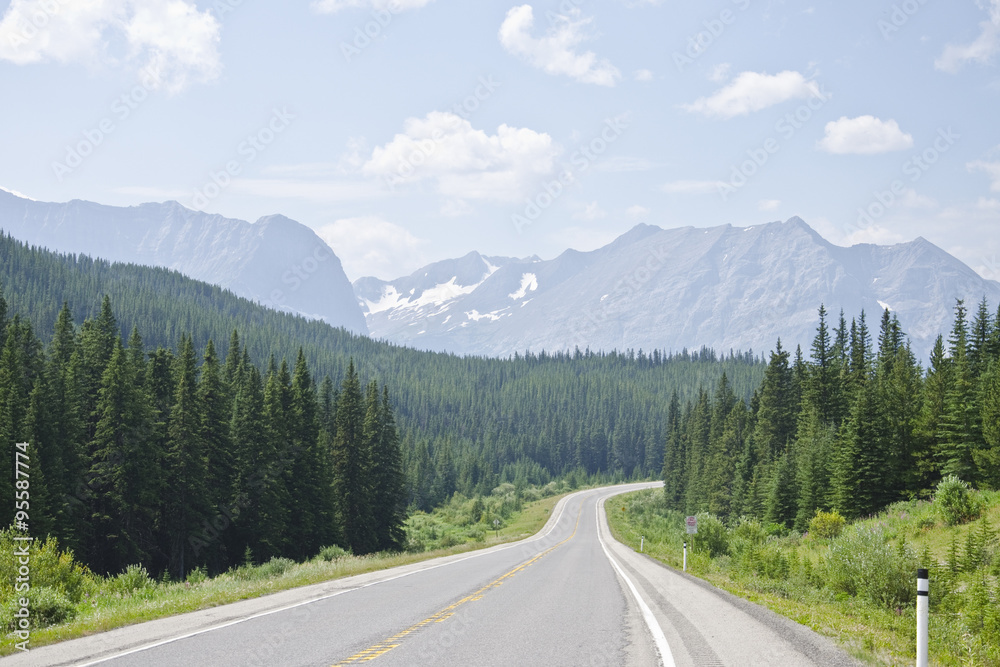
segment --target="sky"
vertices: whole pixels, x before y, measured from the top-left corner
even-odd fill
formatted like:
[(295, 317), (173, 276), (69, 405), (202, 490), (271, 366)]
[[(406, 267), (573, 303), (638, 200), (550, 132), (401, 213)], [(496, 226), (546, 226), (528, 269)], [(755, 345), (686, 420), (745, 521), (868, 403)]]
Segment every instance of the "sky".
[(923, 235), (992, 280), (1000, 277), (1000, 0), (852, 0), (804, 2), (772, 0), (552, 0), (521, 4), (508, 0), (13, 0), (0, 4), (0, 187), (44, 202), (82, 199), (120, 206), (173, 199), (190, 208), (251, 221), (278, 212), (310, 226), (334, 248), (352, 280), (368, 274), (392, 280), (428, 263), (476, 250), (488, 255), (553, 258), (567, 248), (595, 250), (640, 223), (669, 227), (747, 226), (799, 216), (834, 244), (906, 242)]

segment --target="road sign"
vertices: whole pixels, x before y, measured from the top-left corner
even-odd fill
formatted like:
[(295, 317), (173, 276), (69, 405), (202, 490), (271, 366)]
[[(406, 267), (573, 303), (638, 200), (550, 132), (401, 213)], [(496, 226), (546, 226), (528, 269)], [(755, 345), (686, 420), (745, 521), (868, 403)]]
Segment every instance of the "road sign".
[(686, 526), (688, 534), (697, 534), (698, 523), (696, 516), (688, 516), (686, 519)]

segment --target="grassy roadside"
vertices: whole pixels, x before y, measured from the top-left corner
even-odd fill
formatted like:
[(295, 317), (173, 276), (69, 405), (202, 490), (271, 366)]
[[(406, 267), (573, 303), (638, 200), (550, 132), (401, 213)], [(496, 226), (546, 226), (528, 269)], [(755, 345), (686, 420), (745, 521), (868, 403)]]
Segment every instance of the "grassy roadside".
[[(139, 568), (108, 579), (91, 575), (78, 566), (74, 569), (56, 549), (46, 550), (43, 544), (33, 557), (33, 567), (59, 573), (60, 581), (51, 583), (53, 590), (61, 590), (64, 601), (71, 592), (78, 592), (80, 599), (70, 620), (31, 630), (30, 643), (32, 648), (89, 635), (128, 625), (226, 604), (303, 586), (485, 548), (526, 538), (538, 532), (549, 518), (553, 507), (568, 491), (556, 495), (517, 503), (518, 509), (511, 509), (499, 532), (482, 530), (474, 525), (455, 525), (455, 508), (474, 501), (459, 499), (441, 510), (411, 518), (408, 527), (410, 537), (426, 543), (428, 530), (450, 545), (425, 551), (353, 556), (334, 548), (305, 563), (295, 563), (287, 559), (277, 559), (255, 567), (242, 566), (211, 579), (196, 571), (184, 582), (153, 582)], [(6, 634), (0, 649), (0, 656), (16, 652), (14, 634)], [(12, 595), (4, 591), (3, 602), (5, 607), (12, 603)], [(0, 559), (11, 559), (12, 549), (5, 548)], [(59, 605), (53, 604), (51, 613), (58, 614)]]
[[(937, 665), (1000, 665), (1000, 554), (996, 538), (1000, 520), (1000, 492), (974, 494), (983, 509), (979, 520), (949, 526), (934, 503), (915, 501), (895, 504), (881, 514), (846, 527), (841, 534), (828, 537), (799, 534), (745, 519), (727, 527), (713, 517), (699, 514), (699, 535), (689, 543), (688, 571), (729, 592), (762, 605), (837, 641), (845, 650), (869, 665), (912, 665), (915, 658), (914, 570), (918, 566), (931, 568), (931, 663)], [(643, 491), (610, 498), (606, 505), (612, 532), (618, 540), (637, 550), (645, 536), (645, 552), (677, 570), (682, 567), (683, 516), (665, 508), (660, 491)]]

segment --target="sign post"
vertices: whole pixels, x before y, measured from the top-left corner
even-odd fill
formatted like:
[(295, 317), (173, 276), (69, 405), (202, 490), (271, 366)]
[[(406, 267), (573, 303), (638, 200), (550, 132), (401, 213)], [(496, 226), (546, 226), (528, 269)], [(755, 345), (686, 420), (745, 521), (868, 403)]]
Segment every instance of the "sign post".
[[(686, 516), (686, 532), (690, 535), (697, 534), (697, 527), (698, 525), (697, 516)], [(687, 566), (687, 539), (684, 540), (683, 563), (683, 571), (686, 572)]]
[(493, 524), (496, 532), (497, 538), (499, 534), (500, 519), (494, 519)]

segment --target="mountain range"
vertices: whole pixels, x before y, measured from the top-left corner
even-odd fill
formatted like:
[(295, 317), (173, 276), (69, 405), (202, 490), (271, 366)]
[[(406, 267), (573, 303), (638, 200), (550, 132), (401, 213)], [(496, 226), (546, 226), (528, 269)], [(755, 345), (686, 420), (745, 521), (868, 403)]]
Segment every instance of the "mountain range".
[(554, 259), (502, 257), (471, 252), (461, 258), (439, 261), (393, 281), (366, 276), (350, 284), (335, 253), (309, 227), (275, 214), (252, 223), (190, 210), (173, 201), (122, 208), (76, 200), (66, 203), (37, 202), (0, 189), (0, 228), (13, 237), (54, 251), (87, 254), (109, 260), (167, 267), (278, 309), (401, 345), (465, 355), (504, 356), (526, 351), (658, 349), (675, 352), (707, 346), (721, 352), (771, 350), (779, 337), (787, 349), (801, 344), (807, 353), (817, 325), (817, 308), (825, 304), (833, 326), (841, 309), (849, 320), (865, 311), (873, 332), (885, 307), (898, 316), (919, 357), (926, 358), (937, 334), (950, 328), (956, 299), (964, 299), (971, 310), (984, 297), (995, 307), (1000, 301), (1000, 283), (984, 279), (962, 262), (923, 238), (891, 246), (863, 244), (843, 248), (829, 243), (800, 218), (742, 228), (730, 226), (664, 229), (642, 223), (604, 247), (587, 253), (569, 249)]
[(233, 293), (283, 311), (321, 320), (356, 333), (367, 334), (366, 322), (355, 301), (352, 287), (335, 253), (308, 227), (278, 214), (264, 217), (253, 224), (188, 209), (176, 202), (150, 203), (132, 207), (115, 207), (77, 200), (64, 203), (38, 202), (0, 189), (0, 229), (17, 239), (58, 252), (84, 254), (112, 261), (170, 268), (193, 278), (229, 289)]
[(435, 263), (408, 276), (390, 282), (366, 277), (353, 283), (372, 336), (419, 348), (495, 356), (528, 350), (633, 349), (677, 351), (708, 346), (720, 352), (772, 350), (779, 336), (787, 350), (801, 344), (807, 355), (818, 321), (817, 310), (822, 303), (831, 314), (831, 327), (842, 308), (848, 320), (864, 311), (874, 333), (885, 307), (898, 316), (919, 357), (926, 358), (937, 334), (950, 328), (956, 299), (964, 299), (971, 310), (985, 296), (994, 307), (1000, 300), (1000, 282), (985, 280), (965, 264), (923, 238), (891, 246), (863, 244), (845, 248), (831, 244), (799, 218), (753, 226), (663, 229), (649, 225), (637, 226), (608, 245), (592, 252), (569, 250), (552, 260), (488, 257), (473, 252), (460, 259)]

